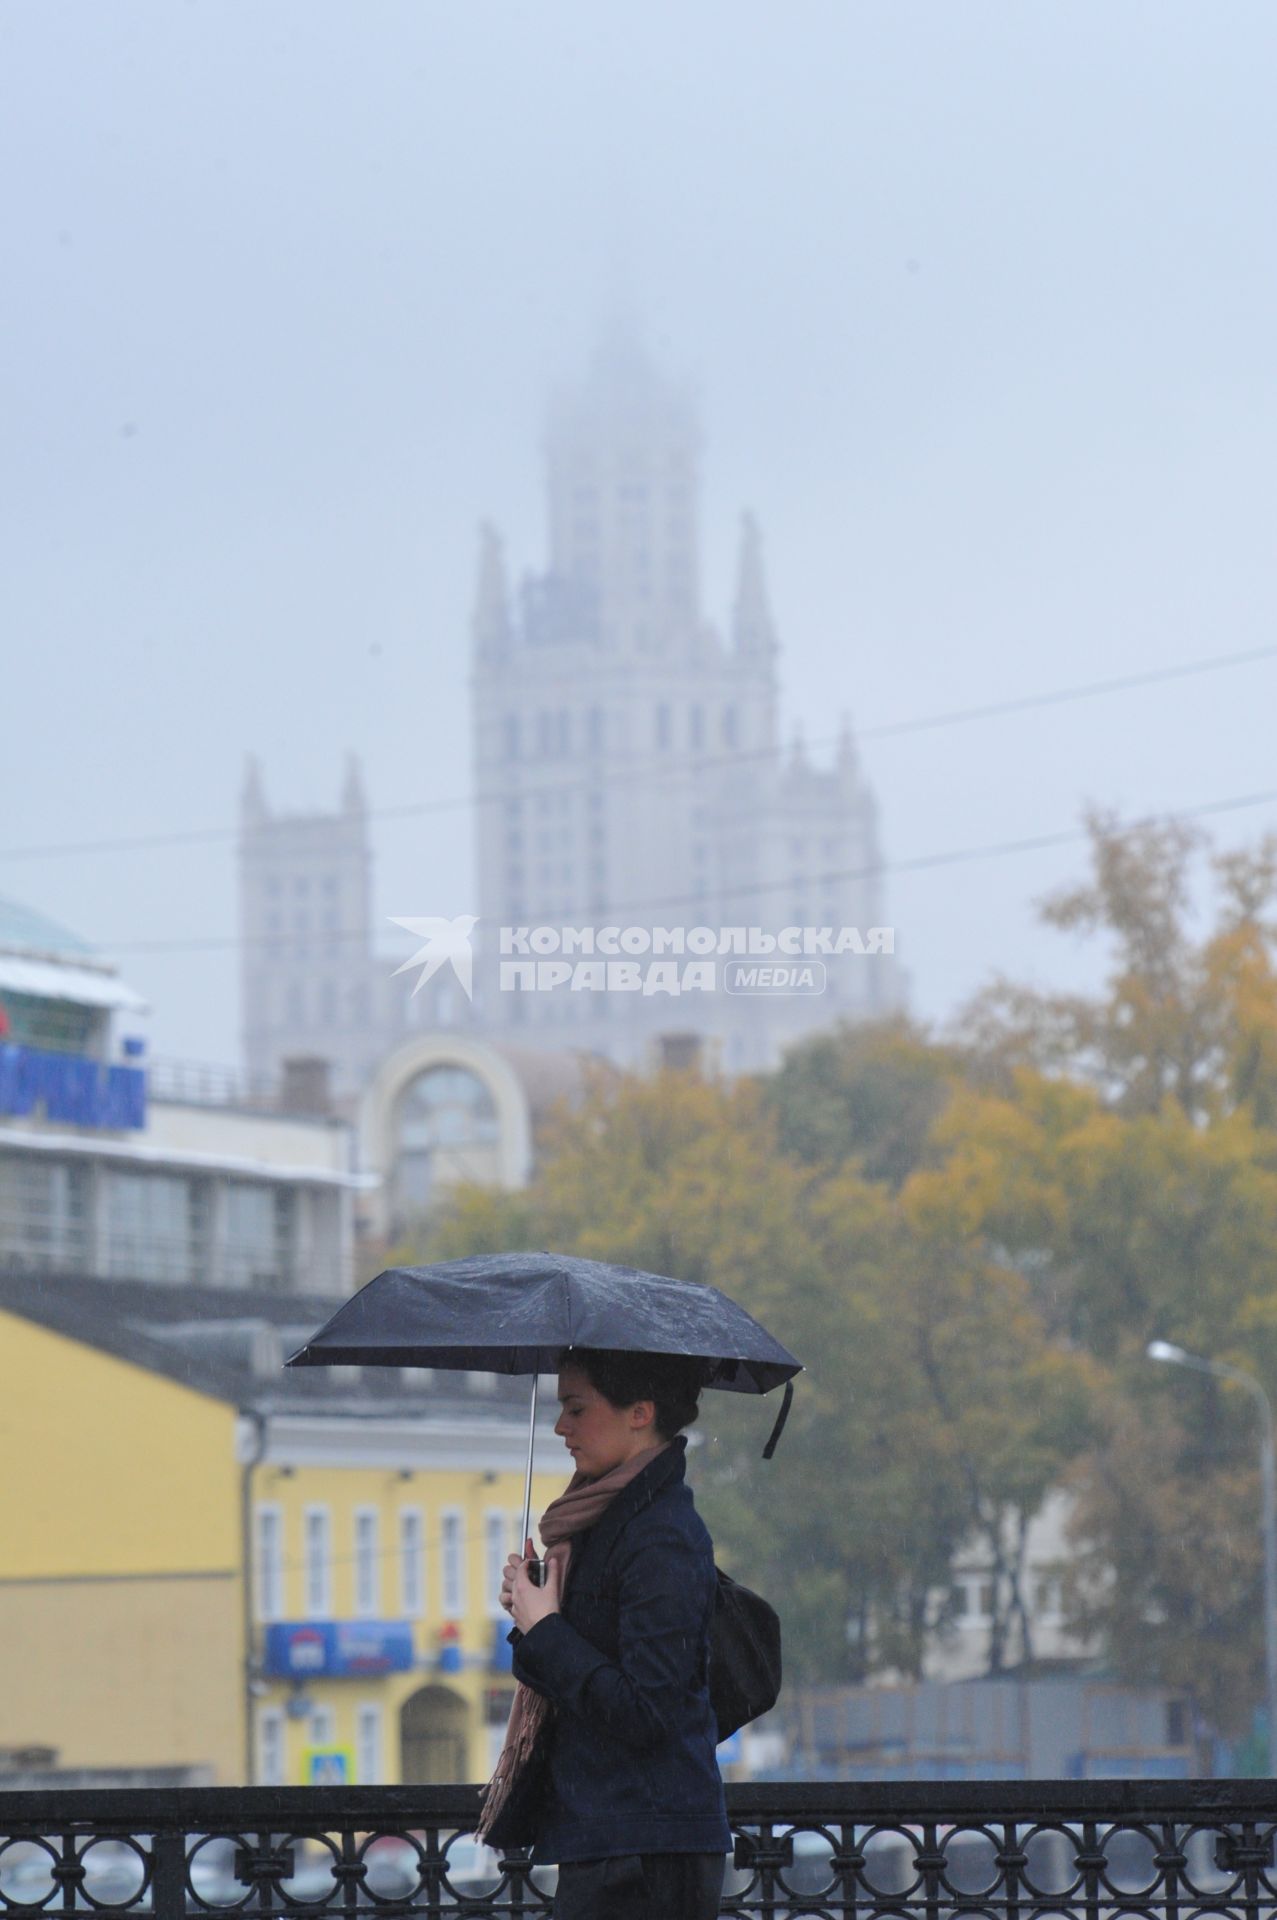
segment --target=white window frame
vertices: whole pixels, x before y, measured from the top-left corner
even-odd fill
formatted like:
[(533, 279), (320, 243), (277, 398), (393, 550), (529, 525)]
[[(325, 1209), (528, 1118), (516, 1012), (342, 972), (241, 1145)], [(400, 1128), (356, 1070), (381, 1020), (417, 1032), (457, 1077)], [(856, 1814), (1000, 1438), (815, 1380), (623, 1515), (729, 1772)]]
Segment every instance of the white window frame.
[(505, 1616), (500, 1603), (500, 1594), (506, 1559), (510, 1524), (508, 1512), (503, 1509), (486, 1509), (483, 1520), (484, 1558), (484, 1594), (488, 1618), (500, 1619)]
[(354, 1613), (357, 1618), (372, 1619), (379, 1617), (381, 1593), (380, 1540), (380, 1512), (375, 1506), (359, 1505), (353, 1511), (353, 1556)]
[[(332, 1523), (330, 1506), (323, 1503), (308, 1503), (303, 1512), (304, 1616), (309, 1619), (329, 1619), (333, 1615), (332, 1548)], [(312, 1532), (317, 1522), (319, 1533), (318, 1553)]]
[(964, 1596), (963, 1611), (957, 1616), (958, 1624), (963, 1628), (980, 1629), (989, 1627), (994, 1617), (992, 1609), (985, 1604), (985, 1596), (989, 1595), (996, 1606), (996, 1578), (989, 1571), (970, 1571), (954, 1575), (954, 1585), (962, 1587)]
[(466, 1600), (465, 1557), (465, 1520), (463, 1508), (453, 1506), (444, 1508), (440, 1515), (440, 1569), (441, 1611), (445, 1620), (459, 1620), (464, 1616)]
[(401, 1617), (408, 1619), (423, 1619), (426, 1610), (425, 1521), (422, 1507), (415, 1505), (400, 1506), (398, 1519), (399, 1569), (399, 1608)]
[(1033, 1612), (1038, 1620), (1047, 1623), (1058, 1623), (1066, 1617), (1063, 1602), (1063, 1579), (1059, 1573), (1033, 1573)]
[(384, 1768), (383, 1741), (383, 1713), (381, 1703), (373, 1701), (363, 1701), (358, 1704), (356, 1711), (356, 1780), (359, 1785), (379, 1784)]
[(268, 1624), (285, 1618), (284, 1569), (284, 1530), (282, 1509), (277, 1502), (260, 1502), (255, 1505), (253, 1542), (254, 1602), (258, 1622)]
[(257, 1785), (280, 1786), (287, 1784), (286, 1723), (284, 1711), (277, 1706), (260, 1706), (257, 1713), (256, 1733)]
[(336, 1720), (335, 1710), (332, 1705), (325, 1703), (317, 1703), (312, 1706), (308, 1724), (309, 1743), (314, 1747), (321, 1748), (331, 1747), (335, 1742)]

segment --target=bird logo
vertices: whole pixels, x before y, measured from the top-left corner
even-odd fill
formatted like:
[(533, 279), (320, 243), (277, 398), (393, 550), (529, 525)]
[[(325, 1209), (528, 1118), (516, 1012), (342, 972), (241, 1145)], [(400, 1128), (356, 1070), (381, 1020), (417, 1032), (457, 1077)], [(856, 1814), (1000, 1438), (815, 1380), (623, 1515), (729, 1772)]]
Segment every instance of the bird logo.
[(392, 923), (424, 941), (413, 955), (394, 971), (396, 976), (419, 966), (422, 970), (413, 990), (414, 997), (445, 963), (449, 963), (467, 999), (472, 999), (473, 975), (473, 955), (470, 937), (477, 922), (477, 915), (462, 914), (452, 919), (435, 916), (399, 918), (390, 916)]

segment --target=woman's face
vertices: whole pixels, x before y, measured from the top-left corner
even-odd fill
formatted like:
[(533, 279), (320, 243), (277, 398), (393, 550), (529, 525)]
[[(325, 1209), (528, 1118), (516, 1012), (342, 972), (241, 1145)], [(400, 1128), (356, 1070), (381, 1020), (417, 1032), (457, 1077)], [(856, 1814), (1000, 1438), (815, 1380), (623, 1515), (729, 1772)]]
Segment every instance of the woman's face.
[(566, 1364), (558, 1374), (558, 1393), (562, 1409), (554, 1431), (563, 1438), (578, 1471), (594, 1479), (632, 1458), (636, 1453), (656, 1443), (658, 1437), (653, 1424), (654, 1407), (651, 1401), (640, 1401), (627, 1408), (615, 1408), (590, 1382), (584, 1372), (578, 1367)]

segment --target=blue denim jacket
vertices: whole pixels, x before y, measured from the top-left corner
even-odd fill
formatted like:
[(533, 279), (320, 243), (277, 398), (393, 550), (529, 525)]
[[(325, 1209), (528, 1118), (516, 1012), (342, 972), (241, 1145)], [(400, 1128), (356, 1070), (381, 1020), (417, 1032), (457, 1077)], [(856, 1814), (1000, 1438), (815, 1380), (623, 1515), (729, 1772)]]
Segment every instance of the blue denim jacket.
[(561, 1613), (540, 1620), (514, 1647), (514, 1674), (556, 1703), (544, 1784), (531, 1818), (531, 1835), (502, 1837), (508, 1845), (533, 1840), (535, 1861), (562, 1862), (635, 1853), (727, 1851), (731, 1844), (715, 1753), (716, 1729), (707, 1691), (709, 1626), (716, 1588), (712, 1543), (685, 1483), (685, 1440), (680, 1437), (615, 1497), (594, 1529), (576, 1538)]

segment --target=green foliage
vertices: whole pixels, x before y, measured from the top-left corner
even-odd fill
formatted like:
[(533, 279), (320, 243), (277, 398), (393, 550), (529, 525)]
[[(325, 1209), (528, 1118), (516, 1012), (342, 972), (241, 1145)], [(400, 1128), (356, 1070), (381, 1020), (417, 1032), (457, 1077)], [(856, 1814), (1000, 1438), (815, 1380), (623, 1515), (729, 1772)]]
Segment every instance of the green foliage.
[(946, 1104), (959, 1070), (956, 1055), (932, 1042), (909, 1022), (902, 1019), (869, 1026), (842, 1026), (828, 1034), (817, 1034), (793, 1049), (764, 1087), (765, 1104), (775, 1117), (781, 1149), (802, 1162), (831, 1168), (852, 1160), (867, 1178), (899, 1186), (926, 1153), (930, 1129)]

